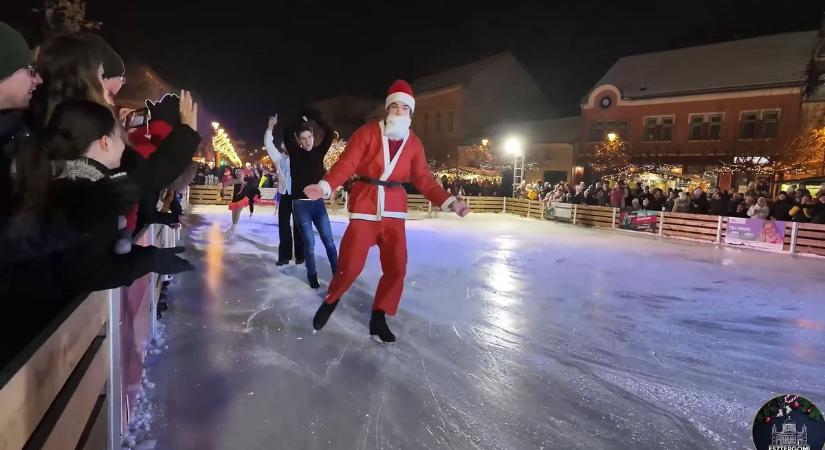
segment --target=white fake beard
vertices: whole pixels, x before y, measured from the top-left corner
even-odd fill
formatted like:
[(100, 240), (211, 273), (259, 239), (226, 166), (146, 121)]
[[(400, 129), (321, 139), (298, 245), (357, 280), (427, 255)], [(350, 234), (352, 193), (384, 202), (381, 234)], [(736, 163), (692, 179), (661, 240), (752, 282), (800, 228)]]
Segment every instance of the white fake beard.
[(389, 115), (385, 121), (384, 135), (386, 136), (391, 140), (400, 140), (405, 138), (409, 135), (409, 131), (411, 123), (411, 116)]

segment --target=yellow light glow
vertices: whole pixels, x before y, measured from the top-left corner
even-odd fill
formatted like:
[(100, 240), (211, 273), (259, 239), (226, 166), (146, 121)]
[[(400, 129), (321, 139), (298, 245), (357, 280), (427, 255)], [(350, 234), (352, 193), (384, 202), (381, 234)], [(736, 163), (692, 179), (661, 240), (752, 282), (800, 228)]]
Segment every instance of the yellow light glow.
[(615, 133), (612, 132), (607, 134), (607, 137), (610, 142), (614, 142), (616, 141), (618, 137), (616, 133)]

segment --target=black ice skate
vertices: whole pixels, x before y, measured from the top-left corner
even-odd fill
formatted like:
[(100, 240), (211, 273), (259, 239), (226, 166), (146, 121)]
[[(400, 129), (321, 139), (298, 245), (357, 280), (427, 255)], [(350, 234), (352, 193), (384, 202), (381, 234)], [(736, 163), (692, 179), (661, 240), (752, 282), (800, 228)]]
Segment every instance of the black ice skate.
[(285, 261), (277, 261), (276, 263), (276, 267), (284, 266), (285, 265), (289, 264), (289, 261), (287, 260)]
[(320, 287), (320, 285), (317, 278), (317, 275), (308, 275), (307, 277), (309, 284), (311, 288), (316, 289)]
[(313, 326), (314, 330), (318, 331), (322, 329), (335, 309), (340, 299), (339, 299), (332, 303), (323, 302), (319, 308), (314, 316), (313, 321)]
[(376, 310), (378, 311), (373, 311), (369, 325), (371, 336), (377, 336), (383, 343), (392, 343), (396, 341), (395, 335), (391, 331), (388, 326), (385, 319), (385, 313), (382, 311)]

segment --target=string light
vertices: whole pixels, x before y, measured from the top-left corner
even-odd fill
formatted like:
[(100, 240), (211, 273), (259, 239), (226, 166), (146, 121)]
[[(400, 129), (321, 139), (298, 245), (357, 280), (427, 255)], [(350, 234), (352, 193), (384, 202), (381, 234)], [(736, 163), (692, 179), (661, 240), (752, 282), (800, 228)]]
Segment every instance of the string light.
[(326, 170), (329, 170), (338, 160), (346, 147), (346, 141), (342, 140), (336, 140), (331, 146), (324, 159), (323, 163)]
[(228, 135), (223, 128), (216, 128), (215, 133), (212, 138), (212, 144), (215, 152), (222, 155), (232, 163), (235, 165), (240, 166), (242, 163), (235, 150)]

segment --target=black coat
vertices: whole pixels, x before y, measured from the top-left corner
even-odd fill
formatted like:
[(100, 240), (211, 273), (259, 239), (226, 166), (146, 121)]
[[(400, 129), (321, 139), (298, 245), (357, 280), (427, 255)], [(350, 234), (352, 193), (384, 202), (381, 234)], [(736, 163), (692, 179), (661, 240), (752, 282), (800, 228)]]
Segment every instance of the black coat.
[(692, 213), (701, 214), (707, 214), (709, 210), (710, 206), (706, 194), (702, 193), (698, 198), (691, 198), (689, 211)]
[(772, 217), (776, 220), (789, 221), (792, 219), (789, 213), (793, 206), (792, 202), (787, 200), (775, 202), (771, 209)]
[(713, 197), (709, 202), (709, 206), (708, 213), (714, 215), (718, 215), (723, 216), (728, 214), (727, 202), (725, 198), (723, 197), (718, 199)]

